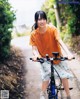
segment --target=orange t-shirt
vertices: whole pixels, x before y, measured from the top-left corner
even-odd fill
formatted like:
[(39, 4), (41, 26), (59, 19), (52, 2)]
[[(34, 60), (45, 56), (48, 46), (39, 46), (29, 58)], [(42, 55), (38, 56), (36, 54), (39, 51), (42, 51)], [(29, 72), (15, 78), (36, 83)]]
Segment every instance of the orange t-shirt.
[[(42, 34), (40, 33), (38, 28), (31, 33), (30, 40), (30, 45), (35, 46), (36, 46), (39, 52), (42, 57), (45, 57), (47, 53), (49, 56), (49, 57), (53, 57), (52, 52), (59, 52), (60, 56), (61, 54), (61, 49), (59, 44), (58, 41), (60, 38), (59, 34), (56, 28), (57, 27), (53, 27), (47, 26), (47, 28), (46, 32)], [(57, 64), (61, 61), (54, 61), (55, 64)]]

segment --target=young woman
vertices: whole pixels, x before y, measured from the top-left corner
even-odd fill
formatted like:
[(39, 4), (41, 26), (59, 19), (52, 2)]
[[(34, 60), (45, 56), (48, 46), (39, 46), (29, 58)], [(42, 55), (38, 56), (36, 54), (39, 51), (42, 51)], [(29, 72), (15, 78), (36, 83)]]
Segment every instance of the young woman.
[[(73, 56), (69, 51), (65, 45), (60, 38), (57, 28), (54, 26), (49, 26), (47, 23), (47, 17), (44, 11), (37, 11), (35, 14), (35, 20), (34, 29), (31, 34), (30, 39), (30, 44), (32, 45), (32, 49), (34, 57), (34, 61), (36, 61), (38, 56), (39, 58), (44, 57), (45, 57), (46, 53), (47, 54), (51, 57), (52, 57), (52, 52), (60, 52), (58, 53), (62, 56), (61, 46), (63, 48), (67, 55), (69, 60), (70, 60), (74, 57)], [(64, 62), (58, 61), (53, 62), (55, 63), (54, 67), (55, 67), (59, 74), (62, 80), (63, 85), (67, 96), (67, 99), (71, 99), (70, 96), (69, 88), (68, 79), (66, 79), (74, 76), (68, 72), (67, 73), (67, 69), (69, 70), (66, 63)], [(44, 94), (48, 86), (50, 77), (50, 64), (46, 62), (42, 64), (41, 63), (41, 68), (42, 84), (42, 90), (41, 94), (42, 92), (40, 99), (45, 99), (45, 98)]]

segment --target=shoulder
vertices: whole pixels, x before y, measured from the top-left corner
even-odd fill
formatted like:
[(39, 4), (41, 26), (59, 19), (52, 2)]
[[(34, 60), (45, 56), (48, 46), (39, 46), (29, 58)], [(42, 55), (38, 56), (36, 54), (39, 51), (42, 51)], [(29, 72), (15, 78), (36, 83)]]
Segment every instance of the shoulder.
[(52, 31), (57, 30), (57, 28), (53, 25), (51, 24), (46, 25), (48, 26), (48, 28)]
[(59, 38), (60, 37), (57, 27), (53, 26), (55, 25), (49, 24), (51, 25), (48, 25), (50, 33), (51, 34), (53, 34), (51, 35), (57, 38)]
[(37, 30), (33, 30), (31, 33), (31, 35), (35, 35), (36, 31)]
[(32, 37), (34, 37), (36, 34), (36, 30), (33, 30), (30, 35)]

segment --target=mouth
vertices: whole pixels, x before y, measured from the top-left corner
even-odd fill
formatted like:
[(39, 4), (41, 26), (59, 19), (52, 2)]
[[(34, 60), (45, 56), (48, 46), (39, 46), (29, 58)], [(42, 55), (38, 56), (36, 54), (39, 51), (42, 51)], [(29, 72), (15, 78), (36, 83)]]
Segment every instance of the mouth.
[(44, 26), (43, 22), (42, 24), (41, 22), (40, 26)]

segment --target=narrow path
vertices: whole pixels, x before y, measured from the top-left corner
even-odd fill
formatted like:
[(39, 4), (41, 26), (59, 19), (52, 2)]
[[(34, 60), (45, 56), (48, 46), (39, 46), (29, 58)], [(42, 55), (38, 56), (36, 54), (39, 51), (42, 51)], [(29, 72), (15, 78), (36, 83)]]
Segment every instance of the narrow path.
[(26, 59), (26, 67), (27, 71), (26, 78), (27, 85), (26, 83), (27, 89), (28, 98), (27, 96), (26, 99), (39, 99), (39, 95), (41, 83), (40, 72), (40, 68), (39, 63), (35, 63), (28, 59), (31, 57), (32, 57), (31, 50), (32, 49), (28, 49), (24, 51), (26, 56), (25, 55)]
[(30, 58), (33, 57), (31, 49), (31, 46), (29, 46), (29, 37), (20, 37), (20, 38), (12, 40), (11, 44), (14, 46), (18, 47), (22, 50), (25, 57), (25, 66), (27, 71), (26, 75), (25, 79), (26, 77), (26, 91), (27, 97), (24, 99), (39, 99), (39, 96), (41, 85), (40, 71), (40, 67), (38, 62), (36, 62), (36, 63), (31, 61)]
[[(16, 46), (20, 48), (23, 52), (25, 57), (25, 63), (26, 63), (25, 65), (27, 70), (26, 79), (26, 86), (27, 86), (26, 90), (28, 95), (25, 99), (39, 99), (39, 95), (41, 84), (40, 72), (40, 68), (39, 63), (35, 63), (29, 60), (29, 58), (33, 56), (31, 50), (31, 46), (29, 46), (29, 37), (20, 37), (20, 38), (12, 40), (11, 44), (14, 46)], [(68, 64), (71, 70), (74, 74), (75, 75), (74, 79), (69, 80), (70, 86), (71, 87), (73, 87), (73, 90), (69, 91), (71, 92), (71, 95), (72, 99), (80, 99), (80, 92), (79, 88), (80, 84), (80, 62), (76, 60), (71, 60), (73, 61), (68, 62)], [(63, 90), (63, 99), (67, 99), (65, 97), (65, 93)]]

